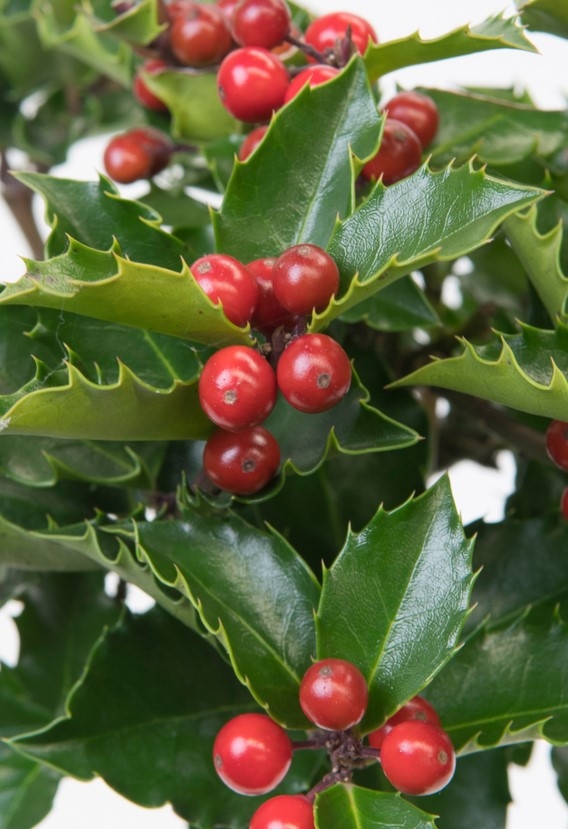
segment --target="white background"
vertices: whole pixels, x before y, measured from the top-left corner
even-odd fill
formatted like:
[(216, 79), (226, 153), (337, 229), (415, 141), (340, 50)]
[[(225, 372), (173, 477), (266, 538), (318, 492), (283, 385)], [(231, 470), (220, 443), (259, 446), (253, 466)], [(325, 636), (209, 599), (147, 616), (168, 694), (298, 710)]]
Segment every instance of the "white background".
[[(547, 109), (564, 107), (568, 89), (567, 61), (568, 49), (564, 42), (547, 35), (530, 35), (540, 51), (538, 55), (507, 50), (495, 51), (407, 69), (388, 77), (383, 84), (385, 96), (394, 91), (395, 83), (410, 88), (415, 85), (430, 85), (451, 88), (457, 85), (498, 86), (519, 85), (528, 89), (539, 104)], [(428, 4), (421, 0), (400, 0), (381, 4), (365, 0), (314, 0), (305, 4), (318, 13), (347, 9), (364, 16), (373, 24), (382, 42), (406, 36), (417, 30), (425, 37), (435, 37), (464, 24), (480, 22), (490, 15), (505, 11), (509, 15), (515, 12), (514, 4), (489, 0), (434, 0)], [(186, 825), (167, 807), (157, 810), (141, 809), (115, 794), (100, 779), (88, 784), (65, 779), (60, 788), (53, 811), (39, 826), (43, 829), (128, 829), (180, 829)], [(528, 769), (512, 769), (510, 782), (515, 805), (510, 808), (507, 829), (532, 829), (543, 826), (549, 829), (568, 829), (568, 808), (558, 793), (548, 763), (548, 747), (543, 743), (539, 745)], [(455, 497), (465, 523), (481, 516), (493, 521), (500, 518), (503, 499), (512, 484), (512, 460), (506, 452), (501, 454), (499, 472), (491, 473), (478, 471), (463, 463), (451, 471)], [(18, 256), (28, 254), (23, 238), (0, 202), (0, 221), (3, 255), (1, 279), (12, 279), (23, 271)], [(73, 153), (68, 164), (61, 168), (61, 174), (78, 178), (94, 178), (101, 166), (102, 142), (90, 142)], [(0, 658), (11, 664), (17, 652), (17, 634), (8, 613), (16, 606), (11, 604), (0, 613)]]

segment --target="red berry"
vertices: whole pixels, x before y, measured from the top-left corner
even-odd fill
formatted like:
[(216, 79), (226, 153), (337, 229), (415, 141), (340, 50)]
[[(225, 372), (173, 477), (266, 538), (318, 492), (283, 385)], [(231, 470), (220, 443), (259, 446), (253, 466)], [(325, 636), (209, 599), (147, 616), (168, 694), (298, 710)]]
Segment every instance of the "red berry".
[(389, 185), (406, 177), (417, 170), (421, 162), (422, 146), (417, 136), (406, 124), (388, 117), (385, 122), (380, 147), (376, 155), (363, 167), (361, 174), (365, 179), (374, 181), (382, 177), (383, 183)]
[(272, 257), (266, 257), (249, 262), (246, 267), (255, 279), (259, 288), (259, 298), (250, 325), (265, 334), (271, 334), (278, 326), (292, 327), (296, 321), (296, 317), (288, 312), (281, 304), (274, 294), (273, 281), (273, 268), (276, 258)]
[(568, 471), (568, 422), (557, 420), (552, 420), (549, 425), (546, 434), (546, 448), (548, 455), (554, 464), (560, 468)]
[(268, 129), (268, 125), (261, 125), (261, 126), (254, 128), (245, 138), (238, 151), (238, 158), (240, 161), (244, 161), (251, 155), (261, 142)]
[(321, 311), (326, 307), (339, 288), (340, 277), (338, 268), (335, 262), (326, 251), (316, 245), (303, 243), (289, 248), (280, 255), (274, 265), (273, 276), (274, 292), (281, 305), (294, 314), (308, 314), (314, 310)]
[(425, 722), (429, 722), (437, 726), (441, 726), (440, 718), (434, 708), (421, 696), (416, 696), (407, 702), (378, 729), (372, 732), (368, 736), (368, 741), (371, 746), (375, 748), (381, 748), (383, 742), (385, 737), (397, 724), (410, 720), (419, 720)]
[(131, 183), (140, 179), (147, 179), (164, 169), (170, 160), (172, 149), (170, 139), (158, 131), (150, 128), (137, 128), (113, 137), (109, 142), (104, 152), (103, 161), (107, 173), (114, 181), (125, 184)]
[(133, 83), (133, 93), (137, 100), (145, 107), (155, 111), (164, 111), (168, 109), (167, 105), (149, 89), (143, 77), (144, 73), (151, 74), (155, 74), (168, 66), (163, 59), (156, 58), (147, 60), (139, 67), (135, 75)]
[(320, 413), (336, 405), (348, 392), (351, 380), (351, 366), (347, 354), (337, 342), (325, 334), (305, 334), (292, 341), (280, 356), (277, 367), (277, 380), (279, 389), (288, 402), (295, 408), (306, 413)]
[(304, 795), (279, 795), (264, 802), (254, 813), (249, 825), (249, 829), (315, 829), (313, 806)]
[(347, 12), (334, 12), (317, 18), (307, 27), (304, 37), (305, 42), (319, 52), (323, 52), (328, 49), (334, 49), (338, 40), (342, 40), (350, 29), (352, 43), (360, 54), (364, 54), (370, 42), (377, 43), (378, 38), (372, 26), (363, 17)]
[(239, 0), (217, 0), (216, 5), (223, 13), (227, 21), (229, 26), (232, 19), (233, 12)]
[(287, 773), (292, 759), (292, 744), (286, 732), (267, 715), (254, 713), (240, 714), (228, 722), (219, 730), (214, 743), (213, 752), (214, 766), (219, 776), (228, 787), (241, 794), (252, 795), (264, 794), (274, 789)]
[(291, 19), (290, 11), (285, 0), (240, 0), (234, 8), (231, 21), (232, 34), (236, 42), (242, 46), (258, 46), (269, 50), (279, 45), (289, 32)]
[(267, 360), (251, 347), (239, 345), (233, 345), (221, 349), (211, 356), (204, 365), (199, 381), (198, 390), (201, 407), (210, 420), (222, 429), (235, 432), (257, 425), (267, 418), (276, 403), (277, 390), (275, 373)]
[(295, 76), (289, 85), (285, 97), (285, 103), (287, 103), (295, 97), (302, 88), (308, 84), (313, 87), (323, 83), (335, 77), (339, 74), (339, 69), (333, 67), (328, 65), (314, 65), (303, 70)]
[(447, 733), (437, 725), (419, 720), (409, 720), (396, 725), (385, 737), (381, 749), (380, 758), (384, 773), (391, 784), (403, 794), (412, 795), (424, 795), (436, 793), (449, 783), (454, 773), (456, 761), (453, 745)]
[(245, 266), (233, 257), (225, 254), (208, 254), (195, 261), (191, 266), (190, 271), (202, 289), (214, 303), (221, 302), (226, 317), (237, 326), (245, 326), (250, 320), (258, 300), (259, 290), (254, 279)]
[(568, 486), (563, 491), (561, 498), (561, 511), (564, 519), (568, 520)]
[(405, 124), (416, 134), (423, 147), (429, 146), (437, 133), (439, 122), (439, 114), (437, 106), (431, 97), (414, 91), (406, 91), (398, 94), (391, 98), (384, 107), (384, 111), (388, 113), (388, 116)]
[(217, 76), (218, 91), (222, 102), (226, 109), (236, 118), (246, 122), (257, 123), (269, 120), (273, 112), (282, 106), (289, 80), (287, 69), (279, 58), (267, 50), (260, 47), (244, 47), (233, 51), (226, 56), (221, 64)]
[(175, 16), (170, 26), (170, 47), (177, 60), (184, 65), (196, 67), (204, 67), (216, 65), (232, 48), (232, 39), (225, 16), (217, 6), (210, 4), (193, 3), (186, 11)]
[(359, 723), (366, 710), (368, 699), (368, 690), (365, 678), (356, 666), (344, 659), (328, 658), (314, 663), (306, 672), (300, 684), (299, 695), (300, 706), (309, 720), (322, 729), (331, 730), (345, 730)]
[(235, 433), (223, 430), (219, 430), (211, 435), (204, 448), (203, 464), (206, 474), (217, 487), (236, 495), (251, 495), (265, 487), (275, 475), (280, 463), (280, 449), (278, 443), (272, 434), (261, 425)]

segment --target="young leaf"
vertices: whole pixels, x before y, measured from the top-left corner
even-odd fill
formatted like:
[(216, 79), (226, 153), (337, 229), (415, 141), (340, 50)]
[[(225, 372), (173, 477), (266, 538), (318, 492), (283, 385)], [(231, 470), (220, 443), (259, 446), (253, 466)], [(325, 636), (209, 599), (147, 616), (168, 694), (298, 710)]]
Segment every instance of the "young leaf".
[(338, 216), (344, 217), (354, 207), (352, 153), (359, 158), (367, 158), (376, 150), (381, 124), (374, 98), (361, 61), (355, 58), (341, 74), (330, 82), (312, 89), (308, 86), (275, 116), (268, 132), (255, 153), (244, 163), (236, 163), (220, 211), (213, 216), (217, 247), (246, 262), (264, 256), (278, 255), (290, 245), (305, 241), (325, 247)]
[(437, 386), (470, 394), (526, 412), (551, 419), (568, 420), (568, 328), (560, 322), (555, 331), (545, 331), (521, 323), (521, 334), (515, 335), (500, 334), (491, 344), (476, 348), (466, 340), (461, 340), (464, 348), (460, 356), (444, 359), (437, 359), (394, 383), (392, 387), (417, 384)]
[(317, 829), (388, 829), (395, 826), (399, 829), (435, 829), (436, 825), (433, 816), (414, 806), (406, 800), (395, 794), (376, 791), (352, 785), (336, 785), (326, 790), (317, 796), (315, 804), (315, 821)]
[(208, 516), (187, 507), (181, 521), (138, 522), (131, 533), (135, 535), (138, 557), (152, 567), (157, 579), (181, 592), (192, 602), (205, 626), (223, 645), (240, 680), (247, 685), (255, 698), (274, 718), (290, 727), (303, 727), (306, 721), (299, 708), (297, 688), (315, 650), (315, 632), (313, 614), (319, 598), (319, 585), (305, 563), (283, 538), (272, 532), (260, 531), (233, 515), (222, 512)]
[[(208, 644), (162, 612), (155, 609), (141, 616), (128, 615), (99, 645), (81, 682), (75, 688), (68, 701), (68, 718), (12, 744), (24, 754), (86, 781), (97, 774), (122, 795), (143, 806), (154, 807), (170, 802), (177, 813), (195, 826), (245, 826), (262, 799), (234, 794), (217, 777), (212, 758), (213, 740), (224, 722), (237, 714), (256, 709), (246, 690), (236, 681), (231, 669)], [(309, 788), (318, 759), (310, 752), (300, 752), (279, 791), (296, 791)]]
[(370, 691), (369, 705), (363, 723), (363, 731), (370, 731), (379, 725), (409, 698), (418, 693), (454, 654), (461, 628), (465, 620), (472, 583), (471, 562), (472, 542), (465, 539), (447, 478), (443, 477), (421, 496), (390, 512), (380, 509), (368, 526), (358, 533), (350, 533), (343, 549), (330, 569), (324, 572), (323, 587), (316, 620), (318, 658), (332, 656), (347, 659), (357, 665), (368, 680)]
[(373, 81), (386, 74), (409, 66), (451, 58), (499, 48), (512, 48), (535, 52), (536, 49), (525, 36), (522, 28), (515, 17), (506, 18), (502, 15), (496, 15), (475, 26), (463, 26), (437, 38), (429, 40), (423, 40), (418, 32), (407, 37), (371, 46), (365, 56), (365, 64), (370, 77)]
[(566, 318), (568, 314), (568, 277), (563, 273), (561, 265), (561, 249), (564, 231), (564, 225), (560, 221), (552, 230), (541, 234), (537, 228), (538, 211), (534, 205), (526, 214), (516, 214), (508, 218), (503, 226), (505, 234), (527, 273), (535, 289), (553, 321), (559, 316)]
[(474, 170), (472, 164), (432, 172), (426, 164), (412, 175), (388, 187), (378, 183), (369, 196), (353, 214), (337, 225), (328, 246), (328, 251), (338, 264), (341, 277), (341, 294), (320, 314), (315, 316), (310, 328), (317, 330), (328, 325), (330, 321), (401, 277), (431, 262), (456, 259), (487, 242), (497, 226), (511, 214), (539, 199), (544, 194), (541, 190), (493, 178), (481, 170)]

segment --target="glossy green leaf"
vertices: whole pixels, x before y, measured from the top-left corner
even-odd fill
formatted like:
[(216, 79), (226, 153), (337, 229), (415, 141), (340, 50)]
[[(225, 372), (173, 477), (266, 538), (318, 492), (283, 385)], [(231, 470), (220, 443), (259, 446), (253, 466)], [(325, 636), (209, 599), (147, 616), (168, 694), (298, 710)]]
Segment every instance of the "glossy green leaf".
[(186, 507), (181, 521), (138, 522), (133, 529), (137, 545), (137, 556), (150, 564), (159, 580), (181, 592), (192, 602), (205, 626), (225, 648), (238, 676), (249, 688), (256, 699), (274, 718), (290, 727), (302, 727), (306, 721), (299, 708), (298, 697), (299, 683), (315, 651), (315, 632), (313, 614), (319, 598), (319, 585), (305, 563), (283, 538), (272, 532), (258, 530), (230, 513), (218, 512), (210, 515)]
[(389, 829), (395, 826), (399, 829), (435, 829), (434, 817), (419, 809), (398, 795), (375, 791), (353, 785), (336, 785), (318, 795), (315, 804), (315, 820), (317, 829)]
[(463, 392), (496, 402), (521, 411), (553, 419), (568, 420), (568, 328), (560, 323), (555, 331), (546, 331), (522, 324), (520, 334), (512, 335), (499, 334), (490, 345), (475, 347), (466, 340), (462, 340), (463, 350), (460, 356), (436, 360), (394, 383), (393, 387), (408, 385), (431, 385)]
[(78, 572), (98, 569), (96, 565), (74, 551), (61, 546), (58, 542), (41, 536), (0, 515), (0, 565), (9, 566), (28, 571), (47, 572)]
[(413, 65), (425, 63), (501, 48), (511, 48), (534, 52), (536, 49), (526, 37), (522, 28), (515, 17), (506, 18), (502, 15), (496, 15), (475, 26), (463, 26), (439, 37), (429, 40), (423, 40), (418, 32), (410, 36), (369, 47), (365, 57), (365, 63), (371, 79), (375, 80), (385, 74)]
[(343, 549), (330, 569), (325, 571), (321, 599), (316, 618), (318, 657), (334, 656), (350, 660), (359, 667), (371, 686), (369, 704), (362, 726), (365, 732), (378, 726), (404, 702), (419, 692), (454, 654), (461, 629), (466, 617), (472, 583), (471, 562), (472, 542), (465, 539), (447, 478), (442, 478), (425, 493), (389, 513), (381, 508), (371, 522), (358, 533), (350, 533)]
[(568, 11), (565, 5), (554, 0), (515, 0), (523, 23), (530, 28), (537, 31), (547, 32), (564, 38), (568, 38)]
[(79, 9), (89, 19), (94, 30), (98, 32), (107, 32), (127, 41), (137, 44), (151, 44), (166, 27), (158, 22), (158, 5), (156, 0), (141, 0), (119, 14), (114, 6), (103, 0), (90, 0), (79, 5)]
[(445, 727), (458, 750), (465, 753), (493, 746), (526, 741), (542, 736), (553, 742), (568, 743), (568, 690), (563, 676), (568, 655), (568, 627), (564, 619), (565, 607), (559, 609), (555, 599), (526, 612), (509, 624), (490, 629), (480, 628), (463, 646), (428, 688), (428, 698), (439, 712)]
[(340, 295), (320, 314), (315, 316), (311, 327), (315, 330), (327, 326), (330, 321), (401, 277), (433, 261), (446, 261), (460, 257), (486, 243), (495, 229), (505, 218), (540, 198), (543, 191), (490, 177), (482, 170), (474, 170), (471, 164), (456, 168), (451, 166), (433, 173), (425, 163), (415, 174), (387, 187), (378, 183), (369, 196), (353, 214), (338, 224), (328, 246), (328, 251), (338, 264), (341, 276)]
[(255, 153), (244, 163), (237, 163), (229, 182), (221, 210), (213, 216), (218, 248), (246, 262), (264, 256), (277, 255), (291, 245), (303, 240), (326, 247), (338, 215), (344, 217), (354, 206), (352, 153), (363, 160), (376, 150), (379, 136), (380, 122), (375, 100), (360, 60), (355, 59), (336, 79), (313, 89), (307, 87), (275, 115), (269, 131)]
[(511, 216), (504, 224), (504, 231), (513, 249), (526, 271), (535, 289), (553, 321), (560, 315), (566, 318), (568, 314), (568, 277), (563, 272), (561, 265), (561, 249), (564, 230), (563, 224), (559, 223), (551, 230), (545, 233), (540, 233), (537, 227), (537, 208), (533, 207), (528, 213)]
[(356, 305), (342, 315), (342, 320), (346, 322), (354, 322), (365, 321), (367, 325), (377, 330), (384, 331), (398, 331), (421, 327), (430, 327), (439, 324), (439, 317), (423, 292), (413, 280), (409, 277), (404, 277), (388, 286), (379, 293)]
[[(236, 680), (230, 668), (209, 645), (160, 611), (154, 610), (142, 616), (129, 616), (102, 641), (94, 654), (86, 674), (69, 699), (69, 718), (13, 744), (25, 754), (82, 779), (88, 779), (97, 774), (122, 795), (144, 806), (155, 807), (170, 802), (177, 813), (196, 826), (245, 826), (261, 798), (244, 797), (230, 791), (217, 777), (212, 760), (212, 747), (216, 733), (226, 720), (242, 712), (256, 708), (246, 690)], [(310, 752), (300, 752), (279, 791), (298, 791), (309, 787), (317, 761)]]
[(33, 829), (51, 810), (53, 802), (60, 780), (60, 775), (52, 769), (21, 756), (5, 744), (0, 743), (0, 824), (3, 829)]

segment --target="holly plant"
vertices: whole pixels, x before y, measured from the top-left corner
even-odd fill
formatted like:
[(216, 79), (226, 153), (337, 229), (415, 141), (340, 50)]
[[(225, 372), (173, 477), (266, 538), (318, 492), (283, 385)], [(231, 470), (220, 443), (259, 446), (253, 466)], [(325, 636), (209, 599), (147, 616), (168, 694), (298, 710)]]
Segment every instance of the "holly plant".
[[(426, 40), (417, 33), (386, 42), (368, 21), (346, 10), (319, 15), (286, 0), (89, 0), (2, 0), (0, 16), (0, 137), (3, 196), (30, 243), (24, 274), (0, 289), (0, 601), (19, 600), (20, 659), (0, 672), (0, 827), (26, 829), (43, 820), (63, 777), (101, 778), (121, 795), (147, 808), (169, 804), (190, 827), (245, 829), (463, 829), (506, 826), (508, 765), (527, 761), (536, 738), (552, 742), (561, 791), (567, 787), (568, 407), (568, 113), (539, 109), (526, 92), (508, 88), (402, 89), (386, 94), (384, 78), (405, 67), (497, 49), (534, 51), (532, 31), (568, 37), (566, 10), (548, 0), (519, 0), (518, 10)], [(513, 454), (517, 475), (501, 521), (462, 526), (446, 471), (461, 459), (492, 468), (501, 449)], [(95, 180), (71, 180), (54, 171), (78, 140), (104, 136)], [(44, 240), (34, 221), (36, 201), (42, 201), (49, 229)], [(148, 611), (133, 610), (133, 590), (146, 593)]]

